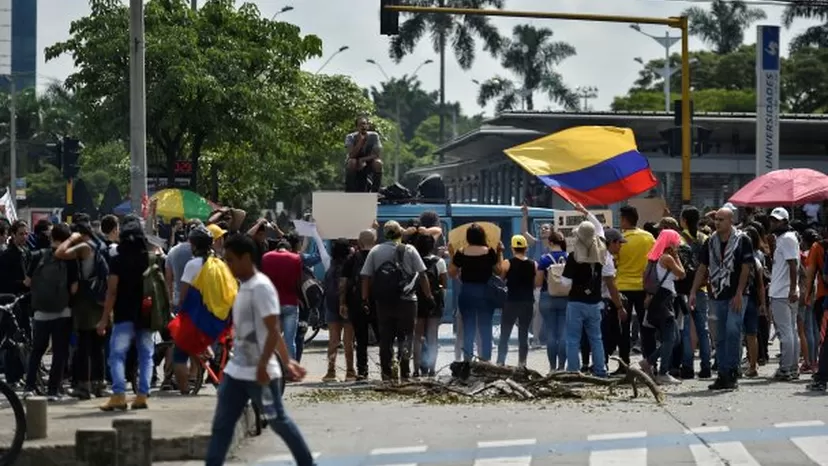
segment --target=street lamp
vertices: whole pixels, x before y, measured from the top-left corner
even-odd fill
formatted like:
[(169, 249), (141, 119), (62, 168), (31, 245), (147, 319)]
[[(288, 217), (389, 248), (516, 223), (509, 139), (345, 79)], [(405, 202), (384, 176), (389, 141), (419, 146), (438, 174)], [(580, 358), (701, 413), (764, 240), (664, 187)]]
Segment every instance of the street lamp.
[(283, 7), (278, 11), (272, 15), (271, 20), (271, 21), (275, 19), (278, 15), (291, 11), (295, 8), (293, 7), (288, 5)]
[[(665, 76), (665, 70), (653, 70), (658, 76), (665, 80), (669, 80), (674, 74), (681, 72), (681, 65), (674, 66), (676, 67), (671, 67), (667, 75)], [(634, 61), (642, 65), (642, 66), (646, 66), (646, 64), (641, 57), (635, 57)], [(698, 59), (694, 57), (687, 62), (691, 65), (698, 63)], [(666, 111), (670, 112), (672, 110), (668, 105)], [(669, 83), (668, 88), (669, 90)]]
[[(401, 113), (400, 109), (401, 91), (401, 86), (398, 81), (395, 93), (395, 110), (398, 127), (396, 133), (395, 143), (396, 147), (395, 151), (394, 170), (394, 178), (395, 182), (399, 181), (399, 167), (401, 155), (401, 140), (400, 136), (401, 130)], [(377, 67), (387, 82), (391, 81), (388, 75), (384, 69), (379, 63), (372, 59), (367, 59), (366, 62)], [(433, 63), (433, 60), (427, 59), (421, 63), (416, 67), (411, 75), (412, 78), (416, 77), (420, 69), (424, 66)]]
[(585, 100), (581, 111), (588, 111), (588, 100), (590, 99), (597, 98), (598, 94), (598, 90), (595, 86), (580, 87), (580, 86), (576, 88), (576, 94), (579, 98)]
[(663, 37), (652, 35), (643, 31), (638, 24), (631, 24), (630, 28), (641, 34), (651, 38), (663, 46), (665, 50), (665, 62), (662, 74), (664, 81), (665, 111), (670, 113), (671, 109), (671, 102), (670, 79), (673, 73), (670, 63), (670, 48), (676, 43), (681, 40), (681, 36), (671, 36), (668, 29)]
[(316, 72), (315, 74), (319, 74), (332, 60), (335, 57), (339, 54), (349, 49), (349, 46), (345, 45), (343, 46), (342, 46), (327, 59), (319, 68)]

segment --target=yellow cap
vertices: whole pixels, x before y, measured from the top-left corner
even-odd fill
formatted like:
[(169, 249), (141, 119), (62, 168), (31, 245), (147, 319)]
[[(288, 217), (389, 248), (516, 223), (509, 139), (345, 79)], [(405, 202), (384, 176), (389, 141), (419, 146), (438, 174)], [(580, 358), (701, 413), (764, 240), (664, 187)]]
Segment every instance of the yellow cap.
[(215, 224), (211, 224), (206, 227), (210, 232), (214, 241), (224, 236), (227, 232), (227, 231)]
[(520, 249), (524, 249), (528, 247), (526, 238), (522, 235), (517, 234), (519, 235), (516, 235), (512, 236), (511, 241), (511, 247), (514, 248)]

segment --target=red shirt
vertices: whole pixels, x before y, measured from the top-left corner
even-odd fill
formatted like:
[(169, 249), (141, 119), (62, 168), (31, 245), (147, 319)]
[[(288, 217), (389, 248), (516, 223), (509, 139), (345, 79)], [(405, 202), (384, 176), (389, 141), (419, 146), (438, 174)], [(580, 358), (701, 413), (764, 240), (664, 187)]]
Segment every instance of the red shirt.
[(298, 295), (300, 282), (302, 275), (302, 263), (300, 255), (289, 251), (280, 250), (268, 252), (262, 257), (261, 266), (261, 272), (269, 277), (277, 291), (279, 296), (280, 305), (291, 305), (296, 306), (300, 303)]

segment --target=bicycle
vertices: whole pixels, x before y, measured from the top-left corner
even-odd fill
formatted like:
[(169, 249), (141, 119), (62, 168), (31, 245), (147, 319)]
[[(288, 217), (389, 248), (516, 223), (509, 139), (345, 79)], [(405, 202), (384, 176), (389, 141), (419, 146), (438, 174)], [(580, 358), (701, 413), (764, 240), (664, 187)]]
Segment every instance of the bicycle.
[[(10, 295), (0, 295), (0, 300), (6, 300), (5, 304), (0, 305), (0, 351), (18, 356), (16, 363), (25, 372), (28, 368), (27, 362), (32, 351), (32, 343), (31, 330), (21, 325), (20, 320), (25, 315), (21, 308), (21, 303), (27, 298), (29, 294), (22, 294), (18, 296)], [(48, 377), (48, 371), (41, 361), (36, 379), (36, 387), (45, 393)]]
[(0, 444), (0, 466), (9, 466), (13, 464), (21, 452), (27, 429), (25, 413), (22, 402), (11, 387), (3, 381), (0, 381), (0, 419), (3, 419), (0, 425), (5, 426), (10, 424), (6, 419), (7, 415), (2, 413), (9, 408), (12, 410), (12, 414), (14, 421), (14, 433), (12, 437), (11, 445)]

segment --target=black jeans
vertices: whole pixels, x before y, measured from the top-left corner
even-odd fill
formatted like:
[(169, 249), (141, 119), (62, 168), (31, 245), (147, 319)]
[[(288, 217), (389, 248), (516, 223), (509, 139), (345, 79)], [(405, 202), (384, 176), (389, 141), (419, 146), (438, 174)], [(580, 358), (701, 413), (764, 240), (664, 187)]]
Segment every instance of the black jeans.
[(37, 379), (42, 359), (51, 341), (52, 345), (52, 362), (50, 370), (47, 391), (47, 395), (57, 395), (63, 379), (64, 371), (67, 362), (72, 328), (72, 317), (44, 321), (34, 320), (33, 325), (33, 344), (26, 376), (26, 391), (35, 391), (37, 384)]
[(104, 379), (105, 363), (104, 354), (104, 347), (106, 339), (98, 334), (96, 330), (83, 330), (77, 332), (77, 346), (74, 359), (73, 374), (74, 381), (77, 383), (96, 382), (102, 382)]
[(377, 314), (380, 330), (380, 346), (379, 351), (380, 355), (381, 375), (383, 380), (390, 380), (392, 376), (392, 365), (395, 341), (399, 346), (400, 352), (399, 356), (400, 378), (404, 379), (410, 377), (410, 360), (412, 352), (413, 339), (417, 310), (417, 303), (413, 301), (401, 301), (394, 303), (377, 303)]
[(770, 332), (770, 322), (767, 316), (760, 315), (758, 321), (758, 333), (757, 337), (758, 343), (758, 358), (767, 361), (770, 359), (768, 350), (769, 346)]
[(354, 329), (356, 361), (357, 375), (367, 377), (369, 372), (368, 365), (368, 357), (367, 352), (369, 344), (369, 329), (377, 319), (374, 310), (366, 313), (362, 305), (354, 302), (348, 305), (348, 315)]
[(512, 330), (517, 321), (518, 326), (518, 339), (519, 345), (518, 356), (519, 364), (525, 364), (527, 360), (528, 350), (528, 334), (534, 310), (534, 301), (528, 301), (523, 302), (513, 301), (508, 301), (503, 310), (501, 320), (501, 331), (498, 346), (498, 351), (497, 360), (498, 364), (505, 364), (506, 357), (508, 350), (508, 345)]
[(652, 354), (656, 347), (655, 334), (655, 329), (646, 327), (643, 325), (646, 309), (644, 305), (646, 294), (643, 290), (639, 291), (623, 291), (622, 295), (626, 298), (625, 309), (628, 315), (628, 320), (621, 325), (621, 338), (619, 344), (619, 356), (625, 363), (629, 364), (630, 347), (631, 339), (631, 325), (633, 310), (634, 308), (639, 327), (642, 354), (647, 355)]

